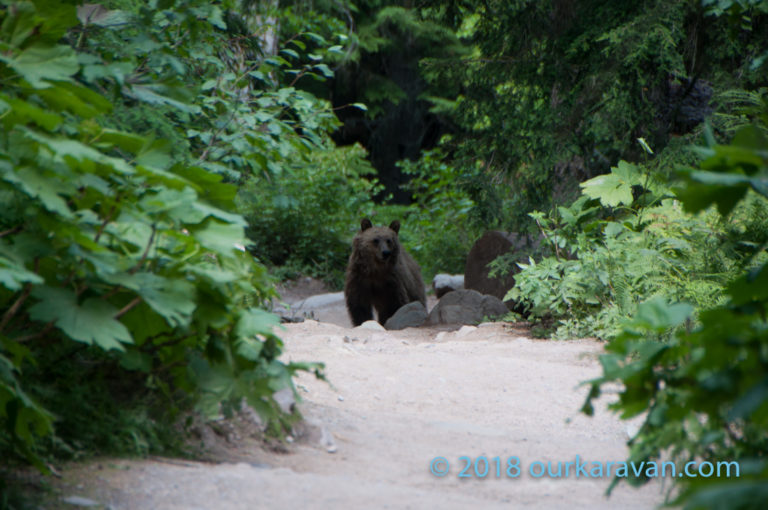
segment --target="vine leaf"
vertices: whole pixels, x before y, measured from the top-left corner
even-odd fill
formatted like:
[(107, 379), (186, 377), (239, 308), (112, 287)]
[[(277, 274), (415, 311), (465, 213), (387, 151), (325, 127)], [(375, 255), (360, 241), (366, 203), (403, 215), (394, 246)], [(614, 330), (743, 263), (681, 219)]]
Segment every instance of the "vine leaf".
[(76, 55), (69, 46), (60, 45), (55, 47), (37, 46), (32, 46), (26, 49), (13, 58), (4, 57), (0, 54), (0, 61), (3, 61), (25, 78), (33, 88), (40, 89), (50, 87), (49, 81), (67, 80), (79, 70), (79, 66)]
[(21, 289), (23, 283), (28, 282), (36, 284), (43, 283), (43, 279), (36, 274), (26, 269), (23, 264), (4, 257), (0, 254), (0, 285), (12, 291), (17, 291)]
[(166, 278), (149, 272), (138, 272), (134, 274), (123, 273), (116, 275), (105, 275), (105, 280), (121, 285), (136, 292), (154, 310), (166, 319), (171, 326), (188, 326), (196, 306), (196, 289), (192, 283), (184, 280)]
[(114, 349), (124, 351), (123, 343), (129, 344), (133, 343), (132, 336), (126, 327), (120, 322), (112, 317), (119, 311), (107, 302), (94, 298), (87, 299), (79, 306), (76, 296), (71, 290), (44, 286), (39, 286), (32, 291), (32, 295), (41, 301), (29, 308), (30, 318), (46, 323), (53, 320), (57, 327), (74, 340), (90, 345), (96, 345), (106, 350)]
[(30, 167), (25, 167), (13, 170), (11, 167), (0, 162), (0, 178), (8, 182), (15, 184), (28, 195), (31, 197), (39, 199), (45, 208), (52, 212), (57, 213), (66, 218), (71, 218), (72, 214), (66, 202), (58, 193), (62, 191), (60, 182), (49, 179), (39, 173), (39, 171)]
[(632, 164), (622, 160), (617, 167), (612, 167), (610, 174), (597, 176), (580, 184), (583, 189), (584, 194), (593, 199), (599, 199), (604, 206), (613, 207), (621, 205), (629, 205), (633, 202), (632, 185), (640, 185), (640, 176), (636, 166)]

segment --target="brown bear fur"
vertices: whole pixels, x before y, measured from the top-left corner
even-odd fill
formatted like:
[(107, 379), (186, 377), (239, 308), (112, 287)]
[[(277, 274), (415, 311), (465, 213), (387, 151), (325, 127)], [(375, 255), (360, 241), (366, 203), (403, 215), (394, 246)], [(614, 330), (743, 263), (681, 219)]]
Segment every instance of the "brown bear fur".
[(372, 308), (376, 309), (379, 323), (383, 324), (401, 307), (414, 301), (420, 301), (426, 308), (426, 296), (419, 266), (400, 244), (398, 237), (400, 225), (399, 221), (394, 221), (387, 227), (380, 226), (374, 227), (368, 218), (361, 220), (361, 230), (354, 238), (352, 251), (346, 272), (345, 296), (348, 312), (353, 325), (357, 326), (373, 318)]

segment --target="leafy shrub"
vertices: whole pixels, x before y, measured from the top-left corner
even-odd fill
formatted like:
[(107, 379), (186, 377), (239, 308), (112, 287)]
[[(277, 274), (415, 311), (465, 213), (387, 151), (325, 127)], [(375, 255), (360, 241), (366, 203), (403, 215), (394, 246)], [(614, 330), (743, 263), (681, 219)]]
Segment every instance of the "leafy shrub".
[[(768, 496), (768, 411), (768, 324), (765, 313), (768, 308), (768, 256), (765, 242), (752, 246), (747, 270), (732, 279), (725, 289), (726, 302), (699, 312), (697, 328), (690, 330), (680, 328), (693, 314), (695, 308), (685, 303), (669, 304), (667, 300), (659, 298), (641, 304), (633, 318), (625, 323), (620, 334), (606, 346), (607, 354), (602, 355), (603, 376), (591, 382), (591, 390), (583, 410), (592, 413), (592, 400), (600, 396), (602, 384), (619, 381), (623, 388), (614, 407), (625, 418), (645, 414), (645, 421), (631, 442), (630, 460), (636, 462), (658, 459), (663, 452), (680, 465), (693, 459), (700, 461), (739, 461), (739, 476), (675, 478), (674, 482), (683, 487), (676, 502), (688, 509), (710, 508), (761, 509)], [(712, 145), (702, 151), (706, 158), (698, 168), (680, 171), (684, 181), (677, 192), (687, 211), (698, 212), (714, 204), (726, 219), (753, 189), (764, 203), (768, 197), (766, 153), (768, 142), (761, 127), (748, 126), (739, 130), (730, 145)]]
[(439, 149), (424, 152), (418, 161), (403, 160), (399, 164), (405, 174), (410, 176), (409, 182), (403, 187), (413, 195), (413, 203), (402, 210), (401, 215), (405, 217), (409, 233), (404, 242), (421, 267), (427, 279), (441, 272), (464, 274), (466, 255), (481, 231), (472, 219), (471, 214), (475, 204), (460, 184), (461, 178), (454, 167), (445, 162), (445, 158)]
[[(0, 449), (5, 459), (24, 458), (44, 470), (46, 436), (62, 450), (82, 447), (85, 440), (138, 452), (151, 450), (152, 436), (158, 434), (161, 415), (141, 415), (147, 407), (175, 412), (194, 401), (207, 416), (239, 406), (243, 398), (269, 421), (282, 420), (272, 392), (291, 385), (291, 375), (298, 369), (319, 370), (319, 365), (280, 363), (281, 340), (272, 332), (278, 318), (258, 308), (273, 295), (265, 268), (237, 246), (247, 245), (244, 218), (234, 212), (237, 186), (224, 182), (221, 161), (234, 161), (238, 151), (260, 146), (262, 157), (282, 128), (293, 134), (297, 122), (267, 124), (267, 133), (244, 148), (238, 138), (226, 139), (219, 115), (207, 127), (211, 136), (202, 145), (183, 128), (190, 115), (208, 110), (222, 115), (225, 108), (213, 87), (191, 85), (202, 94), (196, 97), (176, 78), (193, 68), (204, 79), (226, 66), (212, 55), (215, 47), (226, 47), (220, 7), (197, 0), (180, 0), (161, 9), (139, 6), (138, 12), (108, 11), (90, 17), (66, 3), (18, 2), (0, 11), (0, 124), (0, 193), (6, 206), (0, 212), (0, 416)], [(121, 121), (110, 114), (116, 103), (119, 110), (130, 104), (151, 105), (165, 116), (165, 127), (193, 140), (192, 145), (171, 147), (163, 141), (114, 127)], [(301, 95), (278, 91), (264, 95), (265, 113), (284, 108), (279, 98), (294, 99), (301, 114)], [(83, 53), (59, 42), (79, 32), (75, 45), (89, 48)], [(115, 400), (126, 404), (133, 414), (113, 415)], [(104, 432), (116, 422), (121, 423), (112, 439)], [(112, 42), (115, 54), (98, 53)]]
[(694, 217), (684, 212), (672, 198), (670, 188), (642, 167), (621, 161), (610, 173), (582, 183), (583, 195), (569, 207), (560, 207), (550, 218), (538, 213), (531, 214), (556, 254), (540, 261), (521, 264), (522, 270), (516, 277), (516, 286), (509, 293), (509, 297), (526, 302), (535, 318), (552, 317), (558, 337), (589, 336), (611, 338), (619, 332), (623, 318), (633, 315), (639, 303), (660, 295), (671, 301), (689, 301), (701, 309), (714, 306), (723, 300), (723, 287), (736, 273), (742, 258), (736, 249), (737, 241), (729, 238), (718, 216), (712, 213)]
[(372, 198), (381, 188), (371, 176), (374, 172), (364, 157), (365, 153), (358, 145), (344, 148), (314, 151), (303, 165), (286, 166), (269, 177), (255, 177), (246, 181), (239, 193), (239, 207), (248, 221), (248, 236), (252, 243), (248, 248), (260, 259), (273, 265), (293, 267), (298, 272), (326, 279), (337, 286), (341, 284), (350, 250), (350, 240), (363, 216), (371, 215), (373, 207)]

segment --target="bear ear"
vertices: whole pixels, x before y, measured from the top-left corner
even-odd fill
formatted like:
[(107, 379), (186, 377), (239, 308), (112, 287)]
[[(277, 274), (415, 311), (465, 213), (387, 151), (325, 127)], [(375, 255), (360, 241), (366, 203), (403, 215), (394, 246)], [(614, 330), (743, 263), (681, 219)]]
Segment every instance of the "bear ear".
[(361, 222), (361, 231), (364, 231), (372, 227), (372, 223), (371, 222), (368, 218), (364, 218)]
[(389, 226), (390, 229), (397, 233), (399, 232), (400, 227), (400, 223), (398, 220), (394, 220)]

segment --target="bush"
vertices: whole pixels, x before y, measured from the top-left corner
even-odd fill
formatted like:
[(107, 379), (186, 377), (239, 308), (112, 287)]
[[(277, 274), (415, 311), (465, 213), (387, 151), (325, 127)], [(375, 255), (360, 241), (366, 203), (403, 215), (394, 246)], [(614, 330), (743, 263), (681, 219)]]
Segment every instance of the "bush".
[[(193, 405), (208, 417), (236, 408), (244, 399), (272, 424), (285, 420), (271, 394), (292, 384), (291, 375), (298, 369), (319, 370), (320, 365), (283, 363), (278, 360), (283, 342), (272, 332), (279, 319), (259, 308), (274, 295), (265, 268), (237, 246), (246, 245), (244, 218), (234, 212), (236, 187), (214, 171), (222, 167), (206, 158), (213, 152), (222, 160), (241, 149), (238, 138), (219, 137), (221, 128), (201, 119), (209, 144), (171, 147), (161, 140), (114, 126), (131, 122), (111, 115), (134, 104), (150, 105), (165, 118), (164, 128), (194, 139), (184, 128), (192, 113), (224, 113), (223, 96), (230, 97), (238, 79), (223, 80), (221, 89), (196, 82), (219, 75), (226, 64), (214, 56), (217, 48), (227, 48), (220, 6), (197, 0), (177, 0), (157, 9), (135, 4), (136, 11), (83, 11), (68, 3), (19, 2), (0, 10), (0, 81), (0, 193), (4, 206), (0, 212), (0, 409), (0, 454), (10, 462), (25, 460), (46, 471), (43, 455), (101, 448), (143, 453), (174, 443), (161, 437), (174, 414)], [(291, 90), (264, 94), (265, 111), (284, 109), (277, 101), (314, 105)], [(275, 121), (261, 139), (251, 139), (255, 147), (288, 125)], [(76, 48), (60, 44), (71, 38)], [(179, 76), (194, 80), (185, 86)]]
[(404, 160), (399, 163), (403, 173), (410, 176), (409, 182), (402, 187), (413, 194), (413, 203), (399, 213), (406, 219), (408, 233), (405, 239), (406, 246), (419, 263), (427, 281), (437, 273), (464, 273), (467, 254), (483, 230), (472, 220), (471, 213), (475, 205), (461, 184), (461, 177), (453, 166), (445, 162), (445, 158), (438, 148), (424, 153), (420, 159), (413, 162)]
[[(639, 303), (658, 296), (673, 302), (688, 301), (701, 310), (723, 303), (725, 285), (747, 261), (739, 249), (760, 238), (740, 228), (737, 236), (732, 235), (735, 227), (727, 227), (715, 212), (694, 216), (683, 211), (673, 198), (670, 187), (644, 167), (621, 161), (610, 173), (582, 183), (583, 195), (569, 207), (561, 207), (549, 217), (537, 212), (532, 215), (555, 254), (538, 261), (520, 265), (523, 269), (516, 277), (516, 285), (507, 296), (525, 302), (535, 319), (552, 318), (557, 337), (592, 336), (610, 339), (620, 332), (623, 318), (634, 315)], [(760, 207), (753, 203), (737, 213), (742, 223), (751, 223), (749, 208)]]
[[(768, 414), (768, 325), (768, 257), (764, 236), (761, 244), (740, 242), (738, 248), (747, 253), (739, 275), (732, 277), (723, 292), (724, 302), (716, 306), (700, 306), (697, 328), (681, 328), (693, 317), (694, 307), (684, 303), (670, 304), (661, 297), (641, 304), (633, 318), (624, 324), (619, 335), (606, 346), (607, 354), (602, 355), (603, 376), (591, 382), (591, 390), (583, 410), (592, 413), (592, 400), (598, 397), (604, 384), (619, 382), (622, 386), (618, 402), (612, 406), (625, 418), (645, 414), (645, 421), (631, 442), (630, 461), (639, 462), (657, 459), (664, 453), (679, 466), (688, 461), (739, 461), (739, 477), (674, 478), (682, 489), (676, 501), (687, 509), (711, 508), (760, 509), (768, 497)], [(702, 151), (706, 158), (697, 169), (681, 170), (683, 182), (677, 192), (687, 211), (695, 213), (715, 204), (727, 222), (739, 203), (746, 200), (747, 210), (764, 210), (768, 193), (765, 184), (768, 172), (765, 156), (768, 144), (763, 125), (740, 128), (730, 145), (712, 145)], [(760, 216), (760, 232), (764, 232), (766, 216)], [(761, 206), (756, 205), (757, 195), (749, 196), (750, 190), (760, 196)]]
[(350, 242), (362, 217), (371, 215), (374, 207), (372, 198), (381, 188), (371, 176), (374, 172), (366, 160), (364, 150), (356, 145), (343, 148), (314, 151), (306, 164), (285, 167), (269, 177), (255, 177), (247, 180), (241, 188), (238, 199), (239, 207), (248, 222), (247, 234), (251, 242), (248, 249), (261, 260), (276, 266), (286, 266), (300, 273), (322, 278), (340, 287), (350, 250)]

